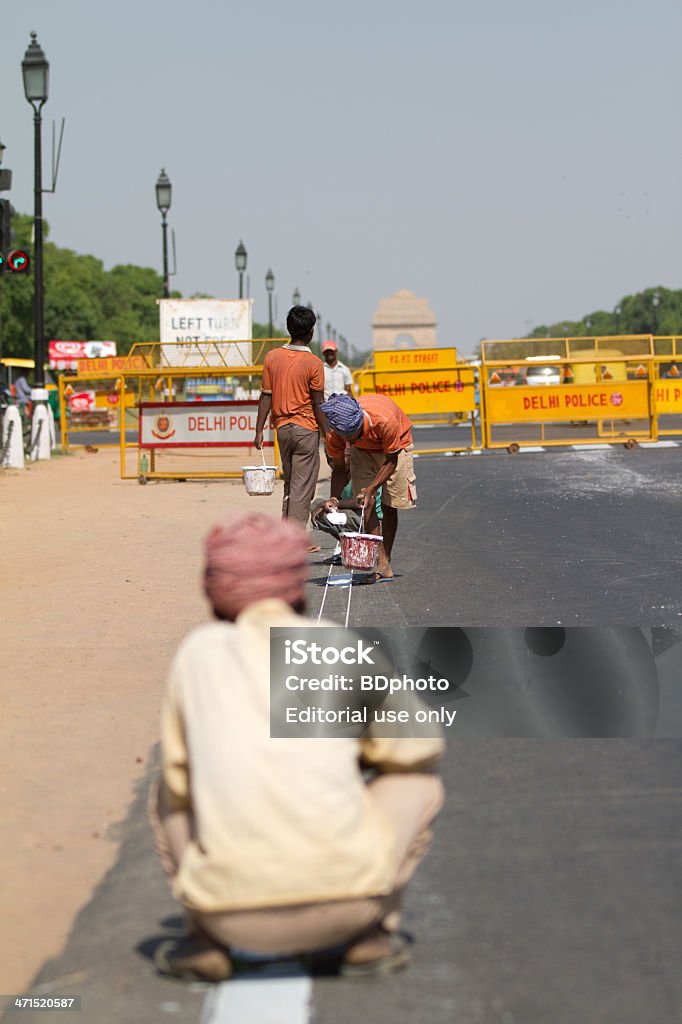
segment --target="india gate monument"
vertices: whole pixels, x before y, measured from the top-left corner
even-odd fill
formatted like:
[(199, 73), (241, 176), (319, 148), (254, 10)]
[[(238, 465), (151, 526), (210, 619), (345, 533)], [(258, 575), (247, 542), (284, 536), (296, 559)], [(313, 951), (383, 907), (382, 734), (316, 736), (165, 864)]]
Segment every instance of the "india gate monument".
[(396, 292), (390, 297), (381, 299), (372, 320), (373, 346), (375, 350), (423, 348), (436, 347), (436, 319), (427, 299), (421, 298), (405, 288)]

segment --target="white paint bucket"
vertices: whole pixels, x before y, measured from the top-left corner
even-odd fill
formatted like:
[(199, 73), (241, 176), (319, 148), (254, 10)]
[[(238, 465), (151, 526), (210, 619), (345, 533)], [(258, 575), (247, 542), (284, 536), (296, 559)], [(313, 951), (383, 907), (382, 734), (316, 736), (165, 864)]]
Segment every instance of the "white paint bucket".
[(273, 493), (275, 484), (276, 468), (267, 466), (249, 466), (242, 467), (243, 481), (248, 494), (254, 496), (269, 495)]

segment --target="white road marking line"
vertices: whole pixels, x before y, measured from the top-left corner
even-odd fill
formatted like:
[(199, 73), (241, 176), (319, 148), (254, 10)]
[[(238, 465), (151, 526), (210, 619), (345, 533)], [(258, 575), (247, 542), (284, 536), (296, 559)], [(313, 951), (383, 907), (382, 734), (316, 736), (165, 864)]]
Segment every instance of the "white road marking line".
[(309, 976), (302, 973), (298, 976), (282, 978), (265, 976), (257, 979), (233, 980), (216, 985), (205, 999), (199, 1024), (308, 1024), (310, 1017), (310, 1007), (312, 992), (312, 981)]
[(352, 582), (352, 573), (347, 575), (341, 575), (335, 576), (329, 579), (326, 586), (350, 586)]
[[(330, 584), (334, 566), (332, 561), (329, 567), (328, 575), (318, 615), (317, 622), (319, 623), (322, 616), (324, 606), (327, 594), (327, 589)], [(333, 557), (341, 553), (341, 544), (337, 541), (336, 547), (333, 553)]]
[(572, 450), (579, 451), (602, 450), (609, 450), (612, 446), (609, 444), (596, 443), (598, 444), (574, 444), (570, 446)]
[(522, 445), (520, 448), (520, 452), (532, 453), (537, 452), (543, 452), (547, 449), (541, 446), (528, 446)]
[(671, 440), (660, 440), (655, 442), (640, 442), (639, 446), (643, 448), (662, 448), (677, 447), (679, 446), (679, 442)]

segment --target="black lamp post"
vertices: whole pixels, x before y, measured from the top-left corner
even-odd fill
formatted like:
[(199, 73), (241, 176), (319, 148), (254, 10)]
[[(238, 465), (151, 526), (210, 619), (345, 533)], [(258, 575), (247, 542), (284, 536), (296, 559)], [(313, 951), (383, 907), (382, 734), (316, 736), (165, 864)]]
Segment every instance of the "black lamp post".
[(239, 274), (239, 298), (243, 299), (243, 275), (247, 266), (247, 251), (241, 239), (235, 253), (235, 262), (236, 268)]
[(293, 301), (293, 305), (296, 306), (300, 305), (301, 301), (301, 294), (298, 288), (296, 288), (293, 293), (292, 299)]
[(34, 383), (36, 388), (44, 388), (45, 341), (44, 334), (43, 254), (42, 184), (41, 126), (42, 122), (41, 111), (48, 98), (49, 64), (44, 53), (38, 43), (36, 33), (31, 32), (31, 41), (22, 62), (22, 72), (25, 97), (34, 109), (34, 302), (35, 374)]
[(164, 169), (162, 169), (155, 185), (157, 206), (162, 216), (162, 235), (163, 257), (163, 278), (164, 298), (169, 298), (169, 293), (168, 253), (167, 242), (167, 212), (171, 205), (172, 186), (170, 181), (166, 174)]
[(658, 291), (655, 291), (652, 298), (653, 314), (653, 333), (656, 334), (658, 330), (658, 307), (660, 303), (660, 295)]
[(266, 275), (265, 281), (268, 294), (269, 320), (269, 337), (272, 338), (273, 334), (272, 296), (273, 290), (274, 290), (275, 280), (274, 275), (271, 269), (269, 269)]
[(614, 312), (616, 319), (616, 331), (618, 335), (620, 335), (621, 321), (622, 306), (620, 304), (615, 307)]

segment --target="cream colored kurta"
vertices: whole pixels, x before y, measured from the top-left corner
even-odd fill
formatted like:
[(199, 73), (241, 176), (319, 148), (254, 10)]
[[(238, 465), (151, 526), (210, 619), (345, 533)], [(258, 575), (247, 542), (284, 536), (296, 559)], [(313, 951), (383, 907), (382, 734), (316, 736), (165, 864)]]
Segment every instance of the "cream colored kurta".
[(391, 826), (371, 801), (358, 766), (359, 758), (384, 770), (407, 771), (432, 767), (442, 753), (443, 741), (431, 738), (389, 739), (272, 739), (269, 735), (269, 626), (314, 626), (277, 600), (252, 604), (234, 623), (214, 622), (198, 627), (183, 640), (171, 667), (162, 713), (162, 764), (165, 795), (172, 809), (192, 810), (196, 824), (196, 839), (187, 846), (173, 888), (175, 897), (191, 908), (209, 912), (307, 903), (388, 893), (393, 887), (397, 866)]

